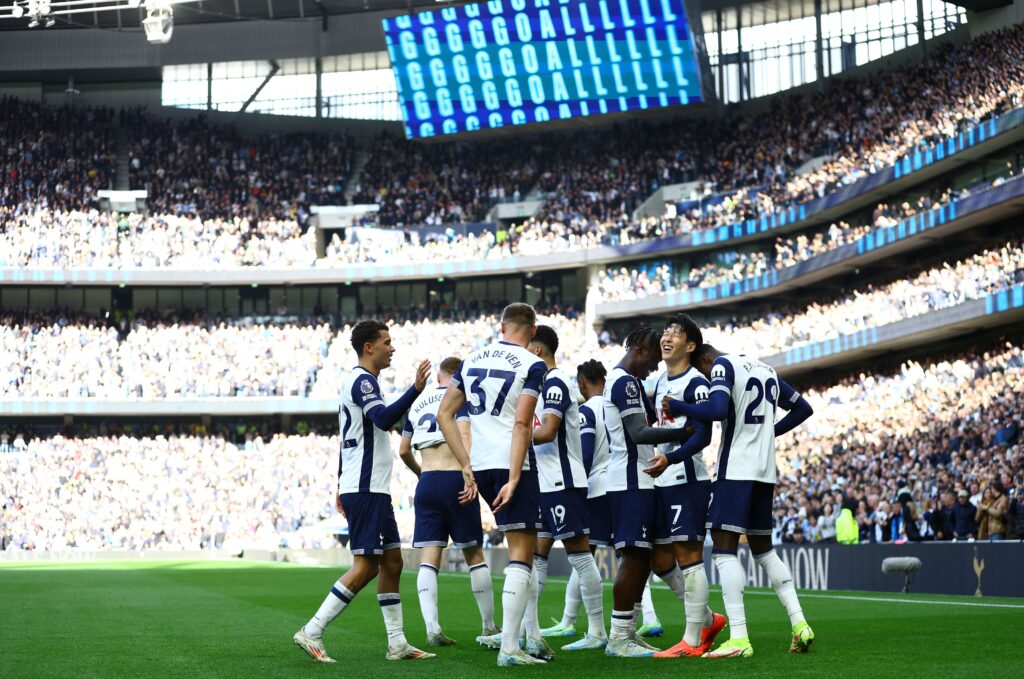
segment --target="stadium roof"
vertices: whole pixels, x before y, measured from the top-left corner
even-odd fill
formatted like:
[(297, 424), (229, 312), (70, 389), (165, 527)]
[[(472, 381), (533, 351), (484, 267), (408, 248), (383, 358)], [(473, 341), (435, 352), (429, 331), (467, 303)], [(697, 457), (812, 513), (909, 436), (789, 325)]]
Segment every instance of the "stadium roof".
[[(438, 7), (446, 5), (435, 0), (200, 0), (194, 3), (174, 5), (174, 20), (177, 25), (222, 22), (276, 20), (310, 20), (371, 11), (396, 11)], [(742, 6), (743, 24), (748, 26), (813, 16), (816, 0), (698, 0), (704, 11), (723, 9), (723, 29), (736, 28), (735, 6)], [(139, 29), (146, 10), (141, 8), (96, 12), (57, 17), (57, 23), (53, 28), (68, 28)], [(884, 0), (821, 0), (822, 10), (826, 12), (878, 4)], [(974, 10), (1009, 4), (1011, 0), (953, 0), (955, 4)], [(0, 18), (0, 30), (27, 30), (27, 18), (18, 19)], [(12, 0), (0, 0), (0, 6), (9, 6)]]

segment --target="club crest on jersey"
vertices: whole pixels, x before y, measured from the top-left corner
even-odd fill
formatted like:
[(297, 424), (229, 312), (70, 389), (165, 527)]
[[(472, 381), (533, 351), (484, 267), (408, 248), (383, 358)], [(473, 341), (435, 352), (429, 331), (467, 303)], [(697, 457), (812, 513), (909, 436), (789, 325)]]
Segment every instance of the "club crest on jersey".
[(712, 367), (711, 376), (712, 380), (724, 380), (726, 377), (726, 371), (724, 366), (720, 365), (716, 365)]
[(630, 381), (625, 384), (625, 392), (628, 398), (636, 398), (638, 395), (638, 391), (637, 387), (635, 383)]
[(709, 397), (709, 390), (705, 385), (700, 385), (695, 388), (694, 397), (696, 402), (701, 403), (707, 401)]

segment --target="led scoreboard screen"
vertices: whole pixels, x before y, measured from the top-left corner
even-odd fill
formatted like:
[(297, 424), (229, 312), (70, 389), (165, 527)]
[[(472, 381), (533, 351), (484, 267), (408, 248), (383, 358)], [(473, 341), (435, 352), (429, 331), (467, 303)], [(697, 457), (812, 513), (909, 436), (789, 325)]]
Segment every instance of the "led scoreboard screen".
[(383, 27), (409, 139), (604, 114), (703, 102), (701, 74), (702, 35), (689, 25), (683, 0), (495, 0), (385, 19)]

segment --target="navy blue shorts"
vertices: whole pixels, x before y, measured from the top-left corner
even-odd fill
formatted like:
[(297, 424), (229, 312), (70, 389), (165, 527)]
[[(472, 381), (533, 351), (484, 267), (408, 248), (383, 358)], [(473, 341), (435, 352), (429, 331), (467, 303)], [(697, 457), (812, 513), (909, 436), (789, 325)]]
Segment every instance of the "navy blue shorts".
[(348, 520), (350, 539), (349, 546), (353, 555), (363, 555), (367, 556), (382, 555), (385, 550), (401, 548), (401, 541), (393, 509), (391, 496), (387, 494), (367, 492), (368, 493), (345, 493), (340, 496)]
[(611, 514), (615, 548), (636, 547), (649, 549), (653, 547), (656, 522), (656, 491), (652, 488), (608, 492)]
[(551, 492), (540, 492), (540, 499), (542, 527), (538, 532), (538, 536), (550, 538), (557, 540), (565, 540), (590, 533), (587, 507), (586, 488), (572, 488)]
[(720, 479), (713, 482), (711, 499), (706, 526), (713, 529), (751, 535), (772, 535), (772, 510), (775, 484), (761, 482)]
[(657, 502), (657, 522), (655, 537), (655, 544), (669, 544), (674, 542), (705, 541), (708, 507), (712, 490), (711, 480), (706, 480), (656, 488)]
[(478, 499), (467, 505), (460, 505), (458, 498), (464, 487), (462, 473), (458, 471), (428, 471), (422, 473), (417, 486), (414, 499), (415, 521), (413, 544), (415, 548), (430, 547), (447, 547), (450, 537), (455, 546), (461, 548), (479, 546), (482, 542), (481, 514)]
[[(536, 530), (542, 527), (539, 518), (539, 488), (536, 470), (523, 470), (519, 484), (510, 503), (494, 515), (498, 529), (502, 531), (515, 530)], [(489, 469), (491, 470), (474, 471), (479, 493), (489, 507), (493, 507), (495, 497), (508, 480), (509, 470), (501, 469)]]
[(589, 540), (591, 545), (604, 546), (612, 546), (612, 527), (610, 506), (607, 494), (587, 499), (588, 517), (590, 529)]

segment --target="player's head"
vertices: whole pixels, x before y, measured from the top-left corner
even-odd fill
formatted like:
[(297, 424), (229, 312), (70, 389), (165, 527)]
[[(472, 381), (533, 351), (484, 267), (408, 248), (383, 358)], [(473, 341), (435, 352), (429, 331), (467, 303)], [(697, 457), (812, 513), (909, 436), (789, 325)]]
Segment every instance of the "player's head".
[(551, 326), (545, 325), (537, 325), (535, 333), (527, 346), (528, 350), (540, 358), (547, 360), (553, 360), (558, 348), (559, 344), (557, 333)]
[(451, 380), (458, 370), (462, 361), (457, 357), (451, 356), (442, 360), (439, 366), (437, 377), (439, 386), (447, 387)]
[(681, 313), (668, 318), (660, 342), (662, 359), (668, 362), (674, 362), (681, 359), (686, 355), (692, 355), (703, 343), (702, 333), (691, 317), (686, 314)]
[(390, 366), (392, 356), (395, 351), (387, 325), (379, 321), (373, 320), (365, 320), (357, 323), (352, 327), (351, 342), (361, 362), (365, 357), (369, 359), (377, 369), (382, 369)]
[(711, 378), (711, 372), (713, 361), (724, 354), (710, 344), (702, 343), (691, 357), (691, 363), (700, 373), (710, 380)]
[(626, 338), (624, 345), (631, 360), (632, 371), (635, 377), (642, 380), (647, 378), (652, 372), (656, 370), (661, 360), (661, 351), (658, 334), (650, 326), (642, 326), (632, 331)]
[(513, 303), (504, 308), (501, 318), (501, 332), (504, 340), (526, 347), (536, 330), (536, 313), (533, 307), (524, 303)]
[(579, 365), (577, 369), (577, 383), (581, 393), (586, 400), (596, 395), (603, 393), (604, 389), (607, 372), (605, 367), (599, 360), (591, 359)]

